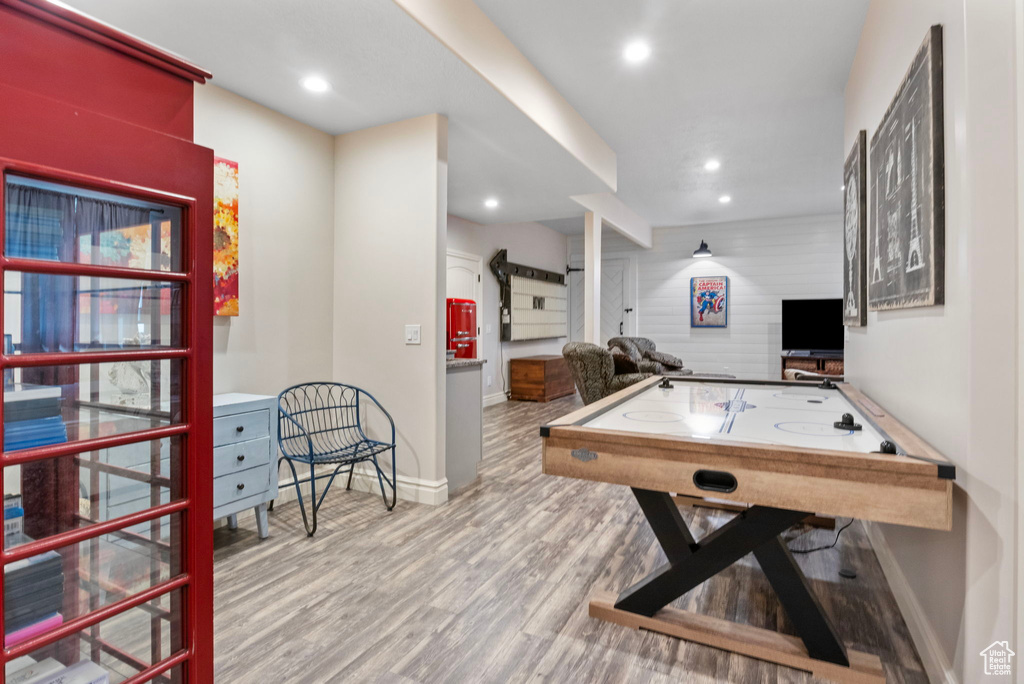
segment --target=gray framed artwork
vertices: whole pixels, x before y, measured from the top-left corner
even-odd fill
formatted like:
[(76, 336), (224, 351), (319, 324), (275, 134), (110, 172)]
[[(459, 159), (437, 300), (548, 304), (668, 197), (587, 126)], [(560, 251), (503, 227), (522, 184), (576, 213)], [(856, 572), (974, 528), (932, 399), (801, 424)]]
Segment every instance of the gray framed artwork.
[(843, 323), (848, 326), (866, 326), (867, 301), (866, 290), (866, 267), (865, 250), (867, 238), (866, 131), (860, 130), (844, 165), (844, 290)]
[(933, 25), (872, 138), (870, 149), (871, 211), (868, 244), (868, 306), (870, 310), (889, 310), (942, 304), (944, 299), (944, 193), (942, 28)]

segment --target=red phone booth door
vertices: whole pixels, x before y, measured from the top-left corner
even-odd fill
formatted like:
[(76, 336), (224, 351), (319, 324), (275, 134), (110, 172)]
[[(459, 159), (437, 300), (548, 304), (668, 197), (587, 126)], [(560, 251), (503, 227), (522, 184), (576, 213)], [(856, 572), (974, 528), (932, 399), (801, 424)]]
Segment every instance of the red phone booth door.
[[(3, 621), (2, 667), (7, 677), (33, 663), (49, 671), (121, 682), (212, 682), (212, 342), (212, 152), (191, 143), (192, 81), (138, 57), (158, 54), (147, 47), (105, 42), (118, 32), (95, 26), (56, 6), (22, 0), (0, 2), (0, 170), (0, 277), (4, 284), (0, 362), (4, 384), (0, 413), (5, 515), (4, 549), (0, 552), (0, 617)], [(149, 96), (149, 108), (127, 102)]]

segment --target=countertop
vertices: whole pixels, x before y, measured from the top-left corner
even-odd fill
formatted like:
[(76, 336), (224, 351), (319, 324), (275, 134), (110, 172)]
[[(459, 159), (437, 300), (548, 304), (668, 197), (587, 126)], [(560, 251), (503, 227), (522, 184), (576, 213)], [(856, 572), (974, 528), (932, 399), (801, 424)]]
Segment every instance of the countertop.
[(453, 360), (446, 360), (447, 370), (469, 367), (481, 366), (487, 361), (484, 359), (455, 359)]

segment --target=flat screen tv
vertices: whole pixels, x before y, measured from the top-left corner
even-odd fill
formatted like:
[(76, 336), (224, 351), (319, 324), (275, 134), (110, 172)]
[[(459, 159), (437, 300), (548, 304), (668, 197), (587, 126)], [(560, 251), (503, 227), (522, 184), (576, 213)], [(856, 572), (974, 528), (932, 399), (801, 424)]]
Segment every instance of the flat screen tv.
[(844, 334), (842, 299), (816, 299), (782, 300), (782, 349), (788, 351), (842, 351), (844, 347)]

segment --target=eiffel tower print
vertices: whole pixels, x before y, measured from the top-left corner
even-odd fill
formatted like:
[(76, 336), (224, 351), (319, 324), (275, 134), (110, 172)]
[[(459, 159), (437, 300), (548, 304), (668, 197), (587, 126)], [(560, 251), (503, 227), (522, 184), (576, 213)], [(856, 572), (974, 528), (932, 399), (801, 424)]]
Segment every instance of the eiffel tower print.
[[(910, 177), (911, 189), (910, 216), (911, 220), (909, 242), (909, 251), (906, 264), (906, 272), (910, 273), (925, 267), (925, 263), (922, 255), (921, 232), (918, 217), (919, 213), (918, 192), (917, 154), (911, 153), (911, 173)], [(911, 150), (916, 151), (916, 140), (917, 122), (912, 120), (910, 125), (911, 141)]]

